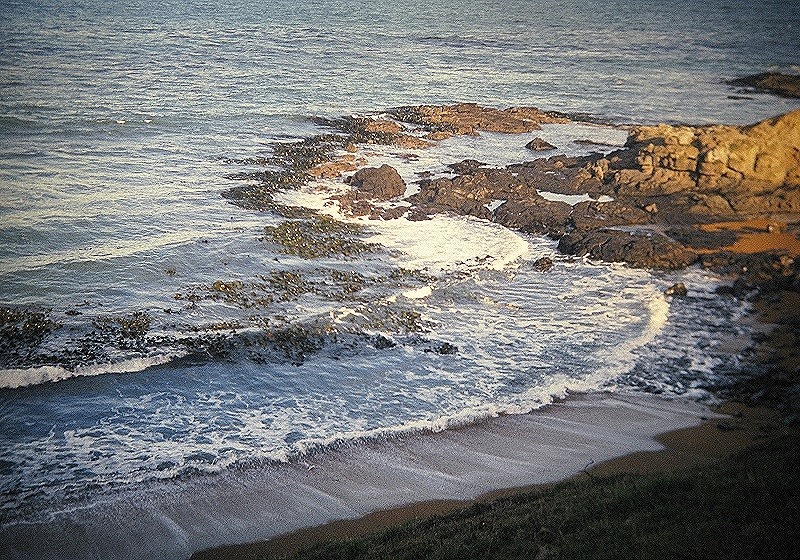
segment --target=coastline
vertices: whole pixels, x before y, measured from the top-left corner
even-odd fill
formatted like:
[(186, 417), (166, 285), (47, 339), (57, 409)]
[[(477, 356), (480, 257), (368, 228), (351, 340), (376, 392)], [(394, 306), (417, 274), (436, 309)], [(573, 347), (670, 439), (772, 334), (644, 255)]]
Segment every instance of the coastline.
[[(306, 458), (305, 462), (266, 466), (185, 480), (166, 481), (97, 501), (89, 508), (55, 514), (52, 520), (7, 525), (0, 530), (2, 541), (14, 543), (8, 558), (61, 558), (108, 557), (180, 559), (221, 544), (259, 542), (337, 520), (361, 518), (370, 513), (392, 511), (407, 504), (461, 504), (502, 489), (557, 482), (583, 472), (586, 467), (620, 455), (659, 450), (662, 446), (653, 438), (656, 434), (697, 425), (714, 413), (698, 403), (643, 394), (588, 394), (572, 396), (527, 414), (501, 416), (464, 427), (346, 446)], [(110, 521), (118, 518), (124, 512), (125, 524)], [(131, 539), (132, 534), (147, 535), (147, 539)], [(390, 524), (396, 522), (392, 513), (386, 519)], [(409, 510), (419, 516), (419, 505)]]
[[(581, 215), (565, 219), (566, 227), (572, 220), (575, 240), (562, 236), (559, 251), (569, 254), (588, 254), (601, 260), (620, 261), (644, 268), (683, 268), (699, 260), (703, 266), (731, 276), (734, 284), (727, 290), (741, 298), (756, 293), (757, 309), (751, 316), (778, 332), (788, 325), (788, 340), (779, 340), (784, 349), (792, 348), (797, 335), (790, 330), (797, 316), (785, 294), (796, 293), (794, 261), (798, 254), (796, 192), (786, 194), (786, 206), (774, 206), (767, 196), (761, 205), (745, 206), (733, 198), (720, 206), (696, 204), (663, 187), (664, 176), (675, 182), (696, 183), (696, 188), (716, 187), (718, 174), (721, 182), (730, 181), (725, 167), (710, 169), (711, 150), (696, 163), (697, 153), (687, 156), (689, 163), (641, 163), (642, 154), (653, 150), (652, 144), (643, 148), (629, 141), (627, 145), (639, 150), (636, 168), (622, 169), (613, 181), (616, 196), (629, 195), (640, 210), (625, 208), (613, 214), (588, 206), (586, 232), (581, 232)], [(601, 477), (622, 473), (648, 473), (681, 470), (717, 462), (753, 446), (756, 441), (782, 432), (776, 410), (738, 405), (735, 401), (776, 405), (764, 396), (766, 389), (780, 388), (779, 379), (790, 371), (786, 358), (767, 374), (747, 372), (745, 366), (726, 396), (730, 399), (718, 409), (723, 416), (704, 420), (698, 424), (662, 429), (649, 440), (663, 448), (618, 449), (618, 453), (596, 462), (592, 459), (573, 473), (560, 472), (556, 479), (502, 485), (466, 500), (444, 495), (433, 501), (406, 499), (405, 505), (381, 509), (365, 516), (332, 522), (290, 532), (269, 540), (206, 550), (194, 555), (193, 559), (212, 560), (244, 559), (289, 554), (325, 541), (344, 541), (409, 521), (464, 509), (468, 505), (538, 490), (558, 480), (573, 480), (582, 476)], [(422, 185), (429, 191), (411, 201), (423, 207), (419, 217), (448, 210), (493, 219), (509, 227), (561, 237), (563, 224), (547, 222), (537, 215), (528, 216), (529, 207), (516, 208), (507, 220), (490, 209), (488, 213), (457, 188), (454, 181), (445, 180)], [(644, 249), (626, 245), (633, 232), (605, 229), (610, 217), (635, 228), (643, 223), (663, 221), (685, 245), (665, 237), (658, 242), (633, 235)], [(667, 147), (665, 152), (675, 159), (689, 142), (669, 135), (694, 135), (692, 142), (701, 144), (708, 141), (695, 130), (663, 127), (633, 133), (632, 138), (647, 141), (654, 133)], [(476, 107), (454, 106), (440, 110), (423, 107), (413, 110), (462, 123), (446, 111), (474, 112)], [(764, 364), (776, 363), (763, 355), (781, 347), (768, 334), (757, 349)], [(597, 188), (608, 174), (608, 161), (602, 162), (606, 166), (588, 167)], [(504, 178), (486, 179), (491, 172), (481, 169), (480, 186), (490, 189)], [(755, 181), (774, 182), (773, 190), (789, 184), (788, 175), (776, 179), (759, 177)], [(556, 158), (542, 164), (561, 171), (565, 165)], [(743, 135), (749, 130), (729, 128), (720, 134)], [(722, 231), (727, 233), (697, 240), (700, 231), (712, 234)], [(765, 146), (765, 153), (774, 154), (782, 147)], [(592, 247), (609, 248), (619, 242), (619, 247), (605, 253)], [(685, 285), (675, 285), (673, 295), (686, 291)], [(485, 123), (466, 121), (470, 126), (486, 129)], [(780, 220), (763, 224), (752, 217), (776, 219)], [(772, 127), (780, 118), (754, 126)], [(553, 206), (539, 200), (537, 204), (552, 212)], [(735, 194), (742, 186), (734, 182), (729, 186)], [(504, 192), (487, 198), (507, 199)], [(694, 215), (687, 229), (686, 213)], [(489, 112), (485, 115), (495, 120), (496, 113)], [(783, 404), (777, 395), (777, 409)], [(599, 216), (589, 216), (590, 209)]]
[(482, 503), (490, 503), (504, 498), (541, 491), (553, 486), (554, 482), (563, 482), (625, 474), (659, 473), (686, 469), (717, 463), (759, 443), (773, 440), (789, 431), (781, 422), (774, 410), (763, 407), (750, 407), (736, 402), (727, 402), (714, 408), (714, 418), (708, 418), (696, 425), (662, 433), (652, 438), (663, 447), (655, 450), (636, 451), (598, 463), (562, 480), (549, 483), (531, 484), (491, 491), (470, 500), (436, 500), (414, 503), (371, 513), (359, 518), (333, 521), (326, 524), (299, 530), (267, 540), (208, 549), (192, 555), (192, 560), (250, 560), (289, 556), (324, 542), (356, 539), (413, 521), (444, 515)]
[[(739, 433), (714, 421), (691, 428), (713, 414), (696, 403), (637, 394), (609, 395), (596, 393), (569, 397), (530, 414), (497, 417), (459, 428), (363, 442), (308, 456), (302, 462), (261, 466), (190, 481), (179, 480), (153, 484), (76, 512), (58, 512), (53, 521), (16, 524), (0, 529), (0, 536), (15, 543), (14, 558), (67, 557), (105, 556), (185, 558), (196, 551), (225, 542), (260, 542), (277, 537), (303, 542), (304, 534), (324, 535), (307, 541), (342, 534), (349, 537), (358, 522), (366, 530), (452, 509), (590, 473), (596, 474), (681, 468), (715, 460), (733, 450), (746, 447), (746, 439), (719, 448), (716, 431)], [(757, 289), (774, 296), (795, 278), (796, 214), (787, 213), (779, 224), (755, 225), (743, 220), (721, 221), (717, 211), (708, 205), (702, 225), (714, 220), (707, 234), (722, 228), (727, 234), (703, 240), (702, 247), (680, 245), (677, 241), (658, 238), (652, 226), (672, 225), (684, 201), (665, 198), (644, 207), (599, 206), (600, 202), (587, 202), (580, 212), (565, 207), (564, 223), (545, 224), (544, 232), (535, 228), (539, 216), (524, 214), (534, 206), (549, 214), (554, 206), (536, 199), (530, 209), (526, 198), (519, 208), (505, 200), (497, 209), (471, 201), (463, 213), (480, 217), (508, 205), (501, 224), (531, 233), (556, 235), (569, 222), (584, 238), (564, 253), (632, 264), (644, 268), (683, 268), (711, 248), (718, 252), (703, 267), (730, 272), (736, 280), (729, 292), (741, 298)], [(424, 214), (447, 211), (451, 191), (463, 199), (454, 179), (441, 179), (439, 183), (428, 182), (429, 205)], [(528, 168), (511, 166), (518, 171), (467, 170), (464, 181), (485, 181), (494, 189), (507, 176), (517, 177)], [(360, 171), (346, 182), (354, 187), (351, 203), (358, 209), (359, 191), (371, 201), (378, 192)], [(600, 188), (617, 188), (616, 179), (606, 185), (600, 181), (606, 172), (600, 166), (588, 180), (574, 167), (582, 182), (574, 187), (582, 191), (586, 182), (593, 179)], [(654, 196), (672, 197), (657, 190), (646, 195), (623, 194), (640, 206)], [(110, 526), (107, 521), (121, 510), (126, 511), (126, 527)], [(676, 283), (666, 294), (672, 297), (685, 297), (687, 287)], [(730, 224), (748, 247), (737, 243), (720, 224)], [(643, 183), (651, 179), (646, 172), (623, 167), (618, 173), (636, 172)], [(612, 253), (584, 251), (585, 247), (613, 248), (615, 241), (621, 243)], [(131, 534), (148, 534), (149, 542), (131, 542)], [(530, 168), (531, 181), (551, 171)], [(672, 234), (692, 238), (696, 232), (693, 228)], [(620, 214), (618, 226), (606, 227), (616, 211)], [(764, 253), (764, 249), (787, 248), (788, 254)], [(378, 195), (392, 201), (402, 189)], [(792, 339), (783, 346), (791, 349), (795, 335), (787, 322)], [(754, 377), (756, 388), (771, 381)], [(654, 215), (673, 215), (662, 224)], [(383, 174), (398, 173), (388, 166), (382, 166)], [(565, 162), (556, 158), (541, 165), (554, 165)], [(544, 273), (550, 266), (543, 260), (541, 266)], [(506, 195), (498, 191), (488, 199)], [(683, 174), (689, 171), (663, 168)], [(634, 257), (637, 251), (647, 258)]]
[(774, 410), (763, 407), (749, 407), (740, 403), (728, 402), (716, 407), (697, 424), (668, 431), (655, 435), (651, 440), (661, 448), (633, 451), (582, 467), (575, 473), (562, 479), (498, 489), (480, 494), (472, 499), (456, 500), (445, 499), (416, 502), (373, 512), (358, 518), (338, 520), (277, 536), (268, 540), (212, 548), (193, 554), (191, 560), (251, 560), (291, 555), (324, 542), (355, 539), (412, 521), (444, 515), (464, 509), (476, 504), (493, 502), (502, 498), (543, 491), (556, 483), (622, 474), (654, 473), (686, 469), (718, 462), (760, 442), (771, 440), (787, 431), (778, 418)]
[(800, 3), (710, 2), (696, 5), (593, 2), (516, 6), (487, 3), (361, 4), (357, 8), (303, 3), (104, 5), (79, 0), (68, 7), (11, 2), (3, 19), (3, 181), (0, 240), (0, 560), (271, 558), (290, 556), (293, 560), (463, 558), (531, 559), (794, 558), (800, 542), (800, 191)]

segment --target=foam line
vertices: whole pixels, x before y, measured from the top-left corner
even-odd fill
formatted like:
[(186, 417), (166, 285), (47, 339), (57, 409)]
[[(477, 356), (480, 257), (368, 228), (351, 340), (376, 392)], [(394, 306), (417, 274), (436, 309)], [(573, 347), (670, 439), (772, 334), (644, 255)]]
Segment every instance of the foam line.
[(221, 474), (154, 482), (104, 497), (82, 507), (53, 514), (49, 520), (12, 523), (0, 528), (0, 541), (11, 544), (4, 552), (9, 559), (62, 559), (97, 557), (184, 559), (199, 550), (220, 545), (260, 540), (334, 520), (355, 518), (372, 512), (414, 502), (438, 499), (470, 499), (496, 489), (557, 481), (578, 473), (585, 465), (636, 451), (661, 449), (653, 435), (698, 424), (709, 412), (700, 404), (684, 401), (670, 401), (651, 395), (591, 395), (574, 397), (529, 414), (499, 417), (461, 429), (412, 435), (340, 448), (306, 457), (304, 461), (225, 471)]

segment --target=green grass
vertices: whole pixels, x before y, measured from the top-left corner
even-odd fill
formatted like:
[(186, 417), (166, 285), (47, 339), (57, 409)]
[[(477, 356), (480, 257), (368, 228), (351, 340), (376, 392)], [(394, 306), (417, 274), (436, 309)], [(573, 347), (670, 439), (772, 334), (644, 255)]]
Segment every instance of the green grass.
[(413, 522), (351, 541), (325, 543), (290, 557), (296, 559), (455, 559), (478, 558), (517, 559), (656, 559), (705, 558), (766, 559), (797, 558), (800, 550), (800, 444), (795, 437), (786, 437), (775, 442), (753, 448), (720, 463), (697, 469), (645, 475), (628, 474), (564, 482), (543, 491), (477, 504), (463, 511)]

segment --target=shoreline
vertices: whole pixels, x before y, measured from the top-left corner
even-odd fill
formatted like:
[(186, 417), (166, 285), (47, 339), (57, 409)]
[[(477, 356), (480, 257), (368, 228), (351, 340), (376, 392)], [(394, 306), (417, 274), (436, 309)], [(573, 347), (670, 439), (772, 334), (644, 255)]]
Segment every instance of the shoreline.
[[(0, 528), (0, 536), (13, 542), (18, 558), (50, 557), (61, 547), (59, 557), (106, 556), (184, 558), (197, 551), (193, 558), (245, 558), (265, 553), (251, 547), (280, 546), (290, 550), (325, 539), (347, 537), (423, 516), (429, 516), (583, 476), (679, 469), (715, 461), (749, 445), (759, 433), (736, 425), (738, 417), (707, 421), (714, 414), (696, 403), (648, 395), (591, 393), (573, 396), (528, 414), (500, 416), (463, 427), (343, 446), (298, 463), (252, 469), (194, 481), (171, 481), (121, 495), (84, 511), (56, 514), (53, 524), (17, 524)], [(507, 171), (467, 169), (461, 180), (485, 182), (497, 192), (487, 198), (500, 200), (502, 179), (527, 173), (534, 182), (549, 174), (548, 166), (595, 174), (572, 187), (582, 191), (589, 180), (599, 189), (614, 188), (634, 206), (609, 205), (613, 212), (588, 201), (580, 212), (564, 207), (563, 224), (546, 224), (545, 231), (536, 230), (537, 215), (526, 216), (524, 223), (514, 221), (535, 207), (547, 214), (553, 206), (547, 201), (516, 207), (507, 200), (494, 210), (484, 204), (464, 206), (455, 179), (438, 179), (425, 184), (430, 201), (416, 194), (416, 201), (435, 214), (447, 210), (451, 201), (467, 215), (483, 218), (501, 208), (499, 224), (533, 234), (564, 233), (558, 228), (572, 224), (576, 247), (558, 247), (562, 253), (583, 256), (583, 242), (605, 248), (621, 243), (612, 253), (586, 253), (603, 261), (623, 261), (644, 268), (683, 268), (713, 248), (705, 267), (730, 272), (738, 280), (726, 292), (744, 297), (758, 288), (773, 296), (785, 288), (796, 288), (797, 214), (785, 214), (786, 222), (754, 225), (744, 220), (723, 221), (713, 205), (706, 205), (704, 219), (672, 234), (686, 239), (687, 246), (669, 239), (653, 244), (652, 226), (682, 225), (677, 219), (686, 200), (675, 200), (672, 209), (664, 198), (640, 208), (652, 198), (673, 196), (646, 182), (656, 176), (627, 166), (617, 170), (621, 178), (632, 172), (651, 193), (624, 193), (633, 184), (602, 180), (607, 173), (602, 166), (578, 169), (578, 161), (547, 160), (543, 169), (510, 166)], [(352, 205), (357, 209), (361, 194), (372, 200), (377, 192), (366, 178), (368, 168), (353, 175)], [(740, 377), (757, 385), (780, 384), (742, 369)], [(126, 527), (109, 526), (108, 519), (125, 510)], [(696, 180), (687, 170), (664, 168), (678, 178)], [(687, 294), (685, 285), (675, 284), (667, 295), (681, 297)], [(780, 317), (792, 336), (783, 346), (792, 350), (795, 336), (786, 317)], [(781, 301), (773, 306), (780, 316), (792, 309)], [(224, 542), (256, 543), (211, 549), (206, 548)], [(132, 534), (147, 534), (150, 542), (130, 542)], [(622, 223), (606, 228), (614, 211)], [(700, 229), (713, 236), (707, 239), (693, 239)], [(378, 196), (394, 200), (393, 190)], [(783, 253), (766, 253), (766, 249), (784, 249)], [(633, 258), (639, 250), (648, 260)], [(671, 255), (667, 262), (659, 260), (663, 254)]]
[[(589, 393), (572, 396), (527, 414), (499, 416), (468, 426), (339, 448), (308, 458), (307, 462), (267, 466), (194, 479), (165, 481), (110, 497), (85, 509), (57, 513), (47, 522), (27, 522), (0, 527), (0, 540), (14, 544), (8, 558), (68, 558), (107, 557), (181, 559), (222, 544), (261, 542), (339, 520), (359, 519), (372, 513), (368, 526), (387, 512), (386, 523), (395, 524), (394, 511), (411, 503), (414, 517), (422, 510), (435, 514), (439, 505), (468, 505), (471, 501), (508, 488), (555, 483), (583, 472), (588, 465), (631, 453), (660, 450), (655, 434), (696, 425), (715, 413), (696, 402), (644, 394)], [(132, 535), (147, 535), (147, 539), (130, 539)], [(116, 521), (123, 511), (125, 522)]]
[(763, 407), (752, 407), (730, 401), (712, 408), (715, 418), (706, 418), (696, 425), (669, 431), (656, 435), (651, 439), (661, 445), (662, 449), (635, 451), (586, 466), (575, 474), (552, 482), (529, 484), (488, 491), (472, 499), (458, 500), (431, 500), (412, 503), (373, 512), (358, 518), (337, 520), (320, 525), (301, 529), (266, 540), (211, 548), (193, 554), (190, 560), (250, 560), (288, 556), (325, 542), (344, 542), (403, 525), (408, 522), (450, 514), (477, 504), (490, 503), (503, 498), (541, 492), (556, 484), (588, 478), (605, 477), (621, 474), (640, 474), (682, 470), (718, 462), (763, 441), (771, 440), (786, 432), (774, 410)]

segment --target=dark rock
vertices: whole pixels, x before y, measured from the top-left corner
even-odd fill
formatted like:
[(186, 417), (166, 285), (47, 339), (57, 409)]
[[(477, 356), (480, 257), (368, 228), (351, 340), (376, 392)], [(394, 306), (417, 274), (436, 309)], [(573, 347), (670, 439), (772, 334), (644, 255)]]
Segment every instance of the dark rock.
[(674, 227), (665, 232), (671, 238), (693, 249), (710, 249), (722, 247), (730, 245), (737, 241), (738, 236), (735, 232), (723, 230), (710, 232), (694, 227)]
[(664, 293), (667, 296), (680, 297), (684, 297), (688, 295), (688, 291), (684, 283), (679, 282), (679, 283), (674, 284), (665, 290)]
[(727, 82), (730, 85), (747, 87), (765, 91), (787, 97), (800, 97), (800, 75), (790, 75), (773, 72), (767, 72), (731, 80)]
[(515, 174), (531, 188), (541, 191), (545, 191), (560, 194), (614, 194), (613, 187), (604, 185), (602, 181), (604, 165), (599, 157), (578, 158), (565, 156), (554, 156), (546, 159), (542, 158), (529, 162), (508, 166), (508, 170)]
[(526, 148), (532, 151), (551, 151), (557, 149), (557, 148), (540, 137), (537, 137), (532, 140), (526, 144)]
[(458, 347), (448, 342), (444, 342), (430, 350), (425, 351), (432, 351), (442, 355), (452, 355), (458, 353), (459, 350)]
[(395, 347), (396, 343), (390, 339), (380, 334), (375, 336), (373, 344), (376, 349), (381, 350)]
[(397, 171), (391, 166), (385, 164), (378, 168), (365, 168), (358, 171), (352, 176), (348, 178), (344, 181), (357, 189), (356, 199), (374, 199), (383, 201), (402, 196), (405, 193), (406, 187), (405, 183)]
[(615, 201), (605, 202), (587, 201), (576, 204), (572, 212), (571, 221), (575, 228), (579, 230), (586, 230), (616, 226), (647, 224), (650, 220), (650, 216), (646, 211)]
[(408, 199), (414, 204), (425, 208), (427, 213), (443, 211), (489, 219), (493, 215), (486, 205), (495, 200), (505, 200), (518, 197), (527, 190), (527, 186), (506, 170), (488, 169), (480, 169), (474, 173), (461, 175), (451, 179), (443, 178), (422, 182), (420, 191)]
[(455, 173), (460, 174), (472, 174), (474, 173), (487, 164), (473, 159), (466, 159), (462, 161), (457, 163), (449, 164), (448, 167), (452, 169)]
[(696, 261), (697, 255), (682, 245), (660, 234), (650, 231), (633, 232), (608, 229), (585, 231), (576, 230), (560, 239), (558, 248), (561, 252), (578, 256), (589, 256), (595, 259), (611, 262), (624, 262), (636, 267), (664, 269), (678, 269), (686, 267)]
[(551, 258), (547, 257), (541, 257), (532, 263), (535, 270), (542, 272), (545, 272), (549, 270), (553, 267), (553, 262)]
[(572, 142), (580, 145), (586, 145), (602, 147), (619, 147), (619, 145), (588, 139), (576, 139)]
[(530, 233), (546, 234), (557, 239), (566, 232), (572, 207), (564, 202), (550, 201), (538, 196), (534, 198), (519, 200), (509, 200), (496, 209), (492, 218), (496, 223)]

